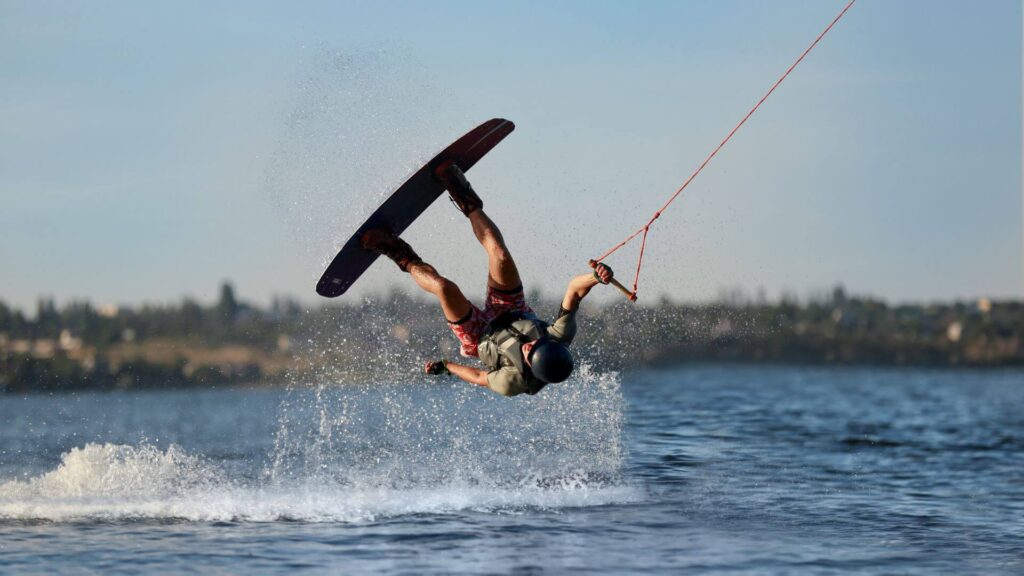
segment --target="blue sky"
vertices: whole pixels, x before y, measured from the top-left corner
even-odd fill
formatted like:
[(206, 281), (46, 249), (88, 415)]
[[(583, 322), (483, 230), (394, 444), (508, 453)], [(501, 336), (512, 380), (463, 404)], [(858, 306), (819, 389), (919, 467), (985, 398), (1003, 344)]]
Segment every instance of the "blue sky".
[[(30, 308), (39, 295), (120, 303), (214, 297), (219, 283), (229, 278), (243, 297), (263, 302), (281, 293), (316, 302), (313, 285), (335, 249), (386, 194), (435, 151), (482, 120), (499, 115), (516, 121), (518, 129), (469, 174), (492, 216), (503, 228), (529, 287), (558, 293), (568, 277), (645, 221), (843, 6), (843, 2), (729, 0), (678, 2), (369, 2), (277, 3), (1, 2), (0, 12), (0, 299)], [(1021, 184), (1021, 4), (1015, 1), (860, 1), (653, 228), (640, 294), (701, 301), (729, 288), (808, 296), (842, 282), (850, 292), (901, 301), (1023, 296)], [(446, 203), (437, 203), (409, 231), (407, 236), (425, 258), (477, 296), (483, 291), (484, 261), (462, 217)], [(393, 265), (377, 264), (358, 285), (363, 294), (402, 281)], [(631, 275), (635, 250), (610, 259), (623, 278)]]

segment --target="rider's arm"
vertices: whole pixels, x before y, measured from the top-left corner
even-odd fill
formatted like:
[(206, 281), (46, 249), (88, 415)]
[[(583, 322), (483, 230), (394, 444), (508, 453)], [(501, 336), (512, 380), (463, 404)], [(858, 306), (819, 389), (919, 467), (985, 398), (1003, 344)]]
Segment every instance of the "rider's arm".
[(447, 373), (452, 374), (469, 383), (489, 388), (494, 391), (504, 396), (513, 396), (524, 392), (528, 390), (524, 377), (513, 367), (504, 367), (497, 370), (487, 371), (443, 360), (426, 362), (425, 373), (436, 375)]
[(592, 288), (600, 283), (595, 275), (599, 275), (603, 281), (607, 282), (614, 276), (611, 268), (603, 264), (598, 264), (594, 272), (580, 275), (575, 277), (570, 281), (561, 305), (562, 309), (569, 311), (573, 311), (577, 309), (581, 300), (589, 293)]
[(488, 386), (487, 377), (487, 371), (468, 366), (463, 365), (452, 362), (446, 362), (447, 368), (452, 374), (469, 383), (485, 387)]

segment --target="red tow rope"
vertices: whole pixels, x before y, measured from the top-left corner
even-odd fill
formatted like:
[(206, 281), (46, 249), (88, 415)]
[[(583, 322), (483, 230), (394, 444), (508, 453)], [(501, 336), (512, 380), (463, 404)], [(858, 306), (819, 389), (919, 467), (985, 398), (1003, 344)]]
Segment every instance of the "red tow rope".
[(668, 200), (642, 227), (599, 257), (590, 261), (592, 267), (618, 250), (642, 233), (643, 235), (633, 285), (632, 293), (622, 287), (618, 286), (630, 299), (635, 301), (646, 242), (650, 227), (717, 154), (733, 136), (807, 55), (846, 13), (853, 5), (856, 0), (850, 0), (835, 18), (817, 37), (813, 42), (771, 87), (765, 94), (743, 118), (713, 150)]

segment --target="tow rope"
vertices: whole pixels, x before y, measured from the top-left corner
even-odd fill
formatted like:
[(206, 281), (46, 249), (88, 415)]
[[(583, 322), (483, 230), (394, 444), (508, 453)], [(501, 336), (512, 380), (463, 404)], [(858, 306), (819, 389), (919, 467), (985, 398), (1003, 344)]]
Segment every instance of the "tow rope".
[(649, 220), (643, 226), (599, 257), (589, 261), (590, 267), (595, 267), (600, 262), (642, 234), (641, 245), (632, 290), (631, 291), (617, 281), (612, 279), (612, 283), (632, 301), (636, 301), (639, 278), (648, 234), (651, 226), (683, 191), (701, 172), (733, 136), (767, 99), (844, 15), (852, 7), (856, 0), (850, 0), (834, 19), (817, 37), (811, 44), (796, 60), (742, 119), (711, 152), (698, 167), (675, 192), (661, 208), (657, 210)]

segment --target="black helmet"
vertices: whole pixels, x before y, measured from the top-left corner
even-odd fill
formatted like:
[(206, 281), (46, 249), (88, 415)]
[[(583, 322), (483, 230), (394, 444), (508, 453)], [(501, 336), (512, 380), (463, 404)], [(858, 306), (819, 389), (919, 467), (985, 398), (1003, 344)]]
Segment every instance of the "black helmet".
[(561, 343), (550, 339), (545, 338), (538, 341), (530, 353), (531, 370), (534, 376), (545, 383), (557, 383), (566, 380), (574, 369), (573, 357), (567, 347)]

